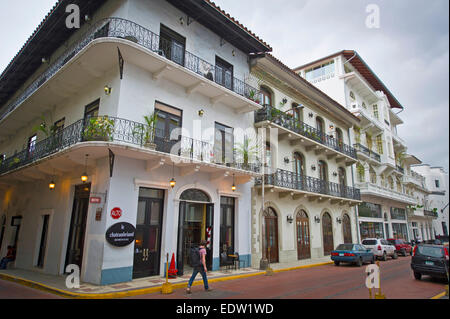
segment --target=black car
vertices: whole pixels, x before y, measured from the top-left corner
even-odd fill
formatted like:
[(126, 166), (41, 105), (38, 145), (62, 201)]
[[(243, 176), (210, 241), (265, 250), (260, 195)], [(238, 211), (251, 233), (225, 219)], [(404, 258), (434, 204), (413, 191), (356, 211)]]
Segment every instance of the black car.
[(449, 265), (449, 260), (448, 247), (440, 245), (424, 244), (420, 244), (415, 246), (413, 253), (413, 256), (411, 260), (411, 267), (413, 271), (414, 276), (417, 280), (421, 279), (422, 275), (428, 275), (437, 278), (443, 278), (448, 279)]

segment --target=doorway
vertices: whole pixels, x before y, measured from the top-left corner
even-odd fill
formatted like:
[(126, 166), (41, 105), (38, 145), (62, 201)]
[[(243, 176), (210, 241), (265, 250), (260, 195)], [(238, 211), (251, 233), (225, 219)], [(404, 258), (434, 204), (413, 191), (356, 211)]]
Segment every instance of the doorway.
[(331, 217), (329, 213), (326, 212), (323, 214), (322, 221), (323, 244), (323, 248), (324, 256), (328, 256), (331, 255), (331, 252), (334, 248), (333, 238), (332, 221)]
[(177, 263), (178, 275), (191, 272), (192, 268), (190, 265), (190, 249), (199, 245), (201, 240), (207, 240), (206, 251), (206, 265), (208, 270), (212, 270), (213, 238), (213, 217), (214, 206), (210, 201), (209, 196), (200, 190), (195, 189), (191, 189), (182, 193), (180, 197), (179, 221), (178, 232), (177, 257)]
[(69, 232), (69, 236), (66, 257), (65, 268), (66, 270), (67, 265), (76, 264), (81, 269), (85, 236), (86, 225), (88, 210), (91, 184), (83, 184), (75, 186), (75, 193), (70, 227)]
[(158, 275), (160, 270), (161, 244), (162, 223), (164, 196), (164, 191), (156, 189), (140, 188), (139, 193), (135, 243), (134, 250), (133, 279), (151, 276)]
[(266, 256), (270, 264), (271, 263), (276, 263), (279, 261), (278, 250), (278, 220), (277, 215), (274, 209), (269, 206), (264, 212), (264, 216), (265, 234), (264, 238), (265, 242)]
[(296, 218), (297, 238), (297, 250), (298, 260), (307, 259), (311, 258), (310, 247), (310, 242), (309, 223), (309, 219), (307, 214), (304, 210), (300, 210), (297, 214)]

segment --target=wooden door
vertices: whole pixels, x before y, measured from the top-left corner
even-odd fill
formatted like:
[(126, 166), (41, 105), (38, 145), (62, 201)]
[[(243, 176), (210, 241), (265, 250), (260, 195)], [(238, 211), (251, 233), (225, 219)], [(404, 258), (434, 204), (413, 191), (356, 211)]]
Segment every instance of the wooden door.
[(297, 213), (296, 219), (297, 239), (297, 244), (298, 260), (304, 259), (308, 259), (311, 257), (310, 248), (310, 239), (309, 224), (309, 220), (308, 216), (305, 211), (301, 210), (301, 211)]
[(334, 248), (333, 235), (332, 226), (332, 222), (331, 217), (329, 213), (325, 213), (322, 218), (322, 223), (323, 243), (324, 255), (326, 256), (331, 254), (331, 252)]
[(343, 231), (344, 243), (352, 243), (351, 223), (350, 217), (346, 214), (344, 214), (342, 222)]
[[(266, 209), (264, 218), (265, 220), (265, 238), (266, 256), (270, 263), (279, 262), (278, 251), (278, 225), (277, 216), (274, 210), (270, 208)], [(270, 255), (269, 253), (270, 250)]]

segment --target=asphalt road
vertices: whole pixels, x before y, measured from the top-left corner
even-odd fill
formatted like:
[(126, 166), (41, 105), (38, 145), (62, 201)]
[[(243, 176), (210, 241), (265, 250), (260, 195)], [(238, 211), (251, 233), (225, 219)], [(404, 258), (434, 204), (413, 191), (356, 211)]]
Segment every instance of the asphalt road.
[[(192, 294), (186, 295), (184, 289), (176, 289), (172, 295), (162, 295), (157, 293), (133, 297), (134, 298), (146, 298), (151, 299), (155, 298), (200, 299), (335, 299), (369, 299), (369, 292), (365, 285), (367, 264), (360, 267), (344, 264), (337, 266), (331, 264), (315, 267), (276, 273), (272, 276), (259, 276), (214, 283), (209, 284), (213, 291), (205, 292), (202, 285), (192, 287)], [(445, 281), (434, 280), (424, 275), (421, 281), (415, 280), (410, 267), (411, 257), (400, 257), (396, 260), (380, 261), (381, 275), (381, 290), (387, 299), (428, 299), (442, 293), (445, 289)]]

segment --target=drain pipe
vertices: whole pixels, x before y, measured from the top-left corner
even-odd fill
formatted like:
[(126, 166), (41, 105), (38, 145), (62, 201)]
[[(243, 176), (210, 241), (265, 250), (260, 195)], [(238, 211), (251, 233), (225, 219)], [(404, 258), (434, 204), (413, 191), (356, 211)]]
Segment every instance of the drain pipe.
[[(359, 243), (361, 243), (360, 237), (360, 233), (359, 231), (360, 227), (359, 226), (358, 211), (358, 207), (359, 206), (355, 205), (354, 209), (356, 220), (356, 231), (358, 242)], [(353, 165), (352, 164), (351, 170), (352, 184), (353, 188), (355, 188), (354, 175), (353, 169)], [(348, 133), (349, 139), (350, 141), (350, 128), (348, 128)]]

